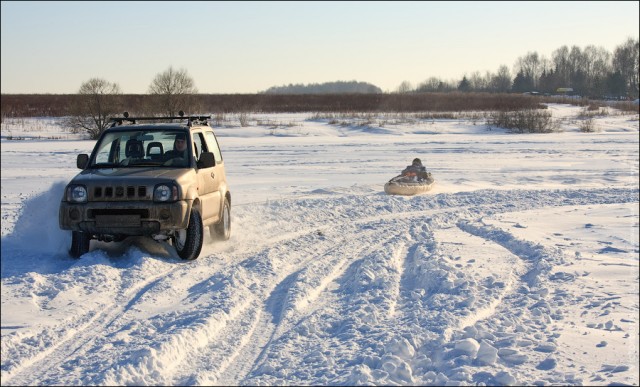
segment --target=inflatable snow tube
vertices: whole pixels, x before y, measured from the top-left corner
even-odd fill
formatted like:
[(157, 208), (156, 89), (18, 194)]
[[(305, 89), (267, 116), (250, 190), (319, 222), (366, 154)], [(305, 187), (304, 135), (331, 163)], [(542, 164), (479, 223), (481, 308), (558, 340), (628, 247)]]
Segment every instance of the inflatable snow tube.
[(430, 175), (428, 179), (421, 181), (410, 181), (405, 178), (399, 177), (392, 179), (384, 185), (385, 193), (392, 195), (408, 195), (406, 196), (421, 194), (431, 190), (431, 189), (435, 183), (434, 179)]

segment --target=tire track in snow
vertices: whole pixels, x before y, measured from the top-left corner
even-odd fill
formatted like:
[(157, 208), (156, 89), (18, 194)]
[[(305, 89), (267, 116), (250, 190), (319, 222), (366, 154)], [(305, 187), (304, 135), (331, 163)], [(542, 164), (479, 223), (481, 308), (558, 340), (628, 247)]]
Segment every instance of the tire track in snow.
[(76, 358), (82, 357), (89, 345), (99, 337), (103, 337), (104, 333), (113, 322), (122, 317), (135, 301), (167, 275), (172, 272), (179, 269), (179, 267), (173, 267), (148, 278), (146, 282), (136, 284), (129, 288), (110, 305), (100, 305), (96, 308), (88, 311), (68, 325), (54, 328), (60, 333), (51, 334), (50, 329), (38, 333), (34, 338), (45, 337), (57, 340), (54, 344), (45, 348), (34, 356), (23, 360), (16, 368), (3, 374), (3, 382), (18, 385), (41, 384), (47, 384), (47, 380), (65, 380), (64, 376), (57, 374), (57, 372), (66, 373), (60, 370), (62, 364)]
[[(199, 356), (194, 359), (190, 359), (172, 379), (174, 383), (193, 379), (188, 375), (196, 375), (197, 384), (236, 384), (262, 363), (271, 346), (283, 332), (287, 332), (300, 320), (323, 304), (317, 302), (319, 296), (346, 268), (354, 258), (374, 249), (383, 242), (369, 243), (365, 242), (383, 240), (396, 237), (385, 230), (375, 229), (353, 236), (355, 228), (351, 222), (345, 222), (332, 229), (311, 238), (307, 235), (300, 239), (309, 245), (311, 240), (320, 236), (323, 243), (316, 243), (308, 255), (280, 275), (271, 288), (260, 292), (264, 298), (255, 305), (258, 311), (245, 311), (238, 321), (230, 322)], [(376, 218), (364, 222), (380, 222)], [(251, 317), (256, 319), (251, 323), (247, 322)], [(354, 250), (353, 244), (361, 246)], [(363, 222), (357, 221), (359, 228)], [(212, 360), (210, 353), (216, 354)], [(279, 249), (276, 244), (272, 249)], [(267, 252), (261, 256), (269, 256)]]
[[(454, 257), (452, 251), (443, 251), (444, 242), (437, 239), (436, 233), (441, 233), (443, 229), (450, 228), (449, 224), (456, 221), (462, 216), (466, 215), (466, 210), (459, 208), (453, 208), (449, 210), (435, 211), (431, 216), (427, 216), (423, 213), (414, 216), (413, 223), (409, 230), (410, 238), (406, 245), (406, 257), (402, 259), (403, 263), (400, 291), (400, 298), (397, 302), (406, 310), (412, 310), (414, 301), (425, 296), (430, 297), (442, 290), (451, 290), (455, 287), (455, 283), (448, 284), (447, 281), (455, 281), (458, 279), (443, 277), (451, 271), (448, 265), (456, 265), (453, 271), (457, 274), (462, 273), (456, 268), (462, 265), (454, 261), (460, 257)], [(514, 279), (511, 274), (507, 274), (508, 284), (504, 286), (505, 290), (487, 306), (477, 310), (465, 317), (461, 317), (461, 325), (479, 319), (490, 314), (504, 294), (509, 292)], [(492, 265), (513, 265), (516, 258), (515, 256), (505, 256), (502, 261), (492, 262)], [(432, 262), (445, 259), (452, 262), (448, 264), (433, 265)], [(440, 270), (440, 273), (434, 272), (433, 269)], [(466, 278), (461, 277), (462, 281), (457, 282), (462, 283)], [(464, 236), (458, 236), (456, 238), (467, 238)], [(517, 268), (508, 272), (513, 273)], [(415, 219), (421, 221), (416, 224)]]
[[(435, 341), (426, 345), (421, 352), (434, 354), (430, 368), (437, 374), (464, 378), (464, 374), (452, 375), (451, 365), (458, 356), (461, 364), (469, 360), (462, 360), (463, 355), (474, 356), (466, 339), (476, 340), (484, 344), (485, 357), (487, 352), (494, 351), (495, 358), (491, 361), (491, 356), (481, 359), (479, 364), (485, 361), (516, 365), (528, 362), (538, 364), (551, 353), (555, 352), (554, 335), (547, 327), (550, 320), (561, 317), (551, 316), (554, 302), (546, 297), (549, 293), (547, 275), (553, 267), (563, 262), (561, 251), (552, 251), (537, 244), (518, 239), (508, 232), (484, 224), (481, 219), (474, 221), (462, 220), (457, 225), (460, 230), (508, 251), (518, 260), (511, 264), (514, 268), (501, 284), (502, 292), (487, 306), (459, 320), (458, 324), (449, 326), (445, 331), (440, 342)], [(520, 380), (525, 386), (547, 376), (543, 368), (537, 368), (538, 377), (533, 377), (529, 380)], [(550, 343), (528, 348), (531, 343), (538, 342), (547, 335)], [(441, 375), (441, 379), (430, 379), (421, 382), (443, 384), (448, 378)], [(487, 383), (499, 383), (496, 379), (490, 379)], [(516, 282), (522, 284), (517, 289), (513, 286)], [(495, 288), (496, 283), (492, 283), (490, 287)]]
[[(350, 316), (358, 313), (357, 319), (362, 319), (369, 324), (376, 324), (380, 321), (388, 320), (393, 314), (395, 306), (392, 298), (382, 303), (385, 305), (367, 304), (361, 314), (359, 305), (362, 300), (358, 297), (351, 297), (351, 302), (344, 303), (344, 297), (354, 292), (367, 292), (370, 286), (382, 286), (378, 289), (382, 292), (389, 276), (399, 276), (403, 244), (397, 240), (405, 238), (409, 222), (404, 219), (382, 220), (378, 219), (354, 220), (361, 232), (348, 237), (344, 249), (358, 258), (354, 260), (343, 260), (342, 269), (331, 271), (335, 264), (329, 261), (326, 271), (307, 269), (313, 277), (295, 283), (298, 287), (309, 288), (309, 283), (326, 284), (302, 294), (316, 294), (317, 298), (306, 305), (293, 302), (291, 304), (302, 305), (303, 309), (290, 308), (291, 312), (285, 316), (289, 323), (278, 328), (283, 332), (271, 342), (263, 359), (257, 361), (253, 371), (244, 379), (235, 379), (238, 384), (255, 384), (255, 375), (261, 375), (261, 381), (266, 377), (267, 383), (277, 383), (277, 378), (273, 373), (278, 371), (276, 365), (280, 366), (279, 356), (291, 350), (285, 343), (293, 337), (303, 341), (320, 333), (313, 326), (313, 322), (319, 318), (325, 324), (334, 325), (318, 315), (328, 310), (350, 308), (355, 310), (338, 312), (340, 316)], [(322, 362), (324, 342), (313, 349), (320, 352), (311, 357)], [(363, 245), (361, 235), (363, 231), (372, 233)], [(340, 330), (358, 326), (357, 322), (349, 322), (344, 328), (335, 327)], [(398, 259), (391, 264), (385, 257), (391, 255)], [(296, 364), (288, 364), (288, 369), (296, 369)], [(326, 275), (336, 279), (326, 281)], [(333, 344), (333, 350), (341, 346)], [(377, 266), (384, 264), (384, 270)], [(313, 330), (307, 332), (307, 327)]]
[[(522, 261), (522, 257), (515, 254), (510, 250), (499, 244), (494, 241), (490, 240), (491, 244), (490, 247), (499, 249), (503, 248), (513, 254), (509, 256), (504, 257), (502, 262), (492, 262), (491, 265), (495, 267), (509, 267), (497, 280), (501, 282), (501, 286), (496, 287), (492, 286), (492, 289), (502, 289), (497, 294), (493, 295), (493, 299), (489, 303), (484, 306), (471, 311), (467, 316), (461, 318), (457, 325), (448, 327), (445, 331), (444, 336), (445, 343), (452, 340), (453, 333), (462, 331), (466, 328), (471, 327), (481, 320), (485, 320), (498, 313), (498, 307), (503, 303), (505, 299), (515, 294), (518, 291), (514, 287), (526, 267), (525, 263)], [(458, 222), (457, 229), (468, 234), (471, 238), (480, 236), (472, 233), (468, 233)], [(496, 284), (496, 280), (491, 275), (492, 284)]]
[[(213, 266), (224, 267), (222, 271), (212, 268), (213, 275), (207, 280), (191, 283), (191, 288), (196, 290), (192, 298), (196, 299), (211, 292), (212, 286), (202, 282), (220, 283), (227, 282), (224, 295), (208, 303), (225, 299), (224, 305), (212, 307), (208, 304), (198, 305), (189, 313), (194, 322), (184, 329), (175, 329), (169, 328), (158, 332), (157, 341), (148, 350), (144, 350), (133, 359), (126, 359), (126, 365), (122, 362), (91, 382), (99, 384), (125, 384), (132, 380), (137, 380), (143, 384), (166, 383), (176, 371), (177, 365), (184, 361), (191, 361), (192, 356), (198, 356), (205, 346), (227, 326), (238, 318), (253, 300), (246, 297), (246, 289), (252, 284), (242, 283), (234, 283), (234, 276), (240, 271), (258, 270), (256, 277), (272, 269), (261, 266), (261, 261), (269, 259), (270, 251), (278, 249), (280, 244), (286, 244), (296, 240), (300, 236), (307, 237), (311, 234), (308, 229), (292, 233), (287, 233), (273, 246), (254, 255), (247, 256), (246, 252), (242, 251), (231, 254), (226, 261), (234, 262), (229, 268), (219, 261)], [(151, 320), (152, 325), (163, 324), (166, 316), (156, 316)], [(252, 252), (257, 249), (254, 244), (247, 248)], [(185, 274), (189, 272), (189, 267), (182, 266)], [(180, 281), (182, 287), (185, 278), (181, 276)], [(137, 331), (132, 331), (128, 335), (135, 335)], [(208, 257), (202, 257), (196, 264)]]
[[(629, 190), (604, 190), (587, 194), (581, 190), (569, 190), (557, 192), (529, 191), (502, 192), (498, 191), (481, 191), (479, 195), (466, 193), (458, 195), (439, 195), (435, 197), (413, 198), (406, 200), (376, 196), (367, 198), (358, 197), (326, 198), (325, 203), (305, 201), (303, 206), (313, 208), (322, 206), (335, 207), (356, 221), (371, 217), (388, 221), (403, 219), (412, 222), (421, 217), (428, 218), (435, 229), (439, 229), (456, 226), (460, 219), (474, 219), (489, 214), (517, 211), (534, 208), (553, 207), (598, 202), (624, 202), (636, 200), (637, 194)], [(364, 306), (355, 309), (353, 299), (350, 304), (340, 305), (336, 308), (340, 316), (352, 316), (326, 324), (342, 326), (351, 336), (352, 326), (364, 325), (358, 318), (368, 316), (374, 316), (371, 322), (375, 328), (377, 323), (385, 324), (384, 319), (380, 319), (380, 305), (370, 305), (362, 300)], [(496, 298), (506, 298), (515, 290), (507, 285), (514, 279), (509, 274), (504, 281), (493, 278), (494, 283), (486, 285), (493, 289), (500, 289), (493, 293), (493, 302), (486, 302), (473, 310), (470, 314), (454, 314), (461, 324), (489, 317), (495, 312)], [(442, 303), (432, 305), (432, 314), (420, 321), (426, 322), (428, 336), (441, 343), (445, 343), (450, 337), (444, 334), (449, 320), (445, 318), (438, 318), (440, 313), (455, 313), (457, 304), (453, 301), (447, 311)], [(268, 368), (253, 374), (253, 378), (261, 375), (260, 379), (248, 379), (277, 382), (278, 367), (272, 369)], [(357, 273), (358, 267), (350, 268), (339, 282), (346, 286), (348, 282), (355, 283), (366, 278), (357, 277), (364, 272)], [(392, 343), (395, 338), (379, 339), (376, 342), (390, 342), (390, 351), (411, 352), (406, 345)], [(442, 293), (442, 297), (457, 298), (457, 302), (468, 302), (462, 293)], [(397, 252), (400, 247), (396, 246), (386, 251), (387, 259), (398, 260)], [(336, 383), (347, 383), (361, 379), (338, 378), (329, 380)], [(518, 261), (519, 259), (504, 248), (492, 243), (494, 247)], [(326, 349), (315, 357), (315, 359), (327, 359), (323, 354), (337, 349)], [(360, 300), (357, 296), (358, 289), (350, 288), (350, 298)], [(379, 360), (371, 360), (371, 366), (379, 368), (383, 365)], [(397, 384), (410, 382), (410, 378), (390, 381)], [(407, 244), (407, 261), (412, 251), (417, 251)], [(391, 369), (403, 368), (403, 364), (390, 364)], [(393, 287), (391, 279), (385, 286), (390, 292)], [(429, 363), (430, 359), (416, 359), (418, 363)], [(340, 369), (335, 369), (335, 364), (329, 374), (340, 373)], [(392, 327), (387, 330), (402, 333), (403, 330)], [(376, 347), (375, 343), (365, 343), (357, 345)], [(385, 267), (396, 267), (393, 262), (388, 261)], [(377, 259), (374, 255), (359, 261)], [(442, 302), (436, 297), (430, 299), (438, 302)], [(440, 326), (431, 322), (440, 320)], [(483, 299), (474, 301), (481, 305)], [(286, 379), (295, 383), (297, 379)], [(371, 335), (379, 329), (374, 328)], [(409, 371), (402, 376), (411, 375)], [(346, 203), (348, 199), (354, 203)], [(326, 383), (326, 380), (316, 382)], [(330, 334), (336, 333), (332, 329)], [(301, 379), (307, 381), (314, 379)], [(344, 204), (345, 208), (339, 208)]]
[[(347, 236), (344, 245), (340, 247), (340, 251), (344, 250), (347, 257), (346, 259), (331, 260), (323, 265), (324, 270), (312, 267), (305, 267), (302, 274), (303, 280), (295, 282), (295, 287), (288, 292), (289, 296), (293, 293), (302, 296), (292, 297), (288, 310), (287, 317), (290, 321), (288, 326), (305, 326), (304, 321), (311, 315), (323, 310), (328, 304), (335, 301), (335, 291), (326, 292), (334, 283), (336, 288), (340, 288), (353, 281), (353, 275), (347, 272), (360, 270), (359, 266), (367, 257), (376, 256), (378, 251), (384, 249), (390, 243), (395, 246), (394, 240), (404, 233), (405, 229), (392, 227), (397, 221), (384, 221), (374, 217), (367, 217), (352, 221), (359, 227), (371, 232), (367, 239), (362, 236), (368, 232)], [(256, 363), (257, 367), (269, 370), (270, 366), (263, 361), (258, 360)], [(271, 353), (265, 352), (265, 356), (274, 352), (278, 353), (279, 342), (274, 340), (274, 349), (270, 347)], [(365, 270), (360, 273), (369, 279), (376, 274)], [(280, 326), (279, 331), (287, 331), (286, 327)], [(322, 260), (315, 260), (312, 262), (320, 264)], [(251, 383), (251, 379), (244, 379), (245, 382)], [(354, 260), (348, 256), (360, 257)], [(363, 243), (362, 239), (369, 241), (369, 243)]]

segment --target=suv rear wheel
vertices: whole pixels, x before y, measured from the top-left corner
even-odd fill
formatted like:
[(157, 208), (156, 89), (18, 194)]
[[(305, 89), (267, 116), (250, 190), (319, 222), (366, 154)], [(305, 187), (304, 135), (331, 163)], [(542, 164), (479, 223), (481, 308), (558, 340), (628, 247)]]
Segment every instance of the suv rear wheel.
[(191, 211), (189, 223), (185, 230), (179, 230), (173, 238), (172, 238), (174, 246), (179, 256), (184, 260), (193, 260), (197, 258), (201, 250), (203, 242), (203, 225), (201, 216), (197, 210), (193, 209)]
[(88, 233), (80, 231), (72, 231), (72, 236), (71, 247), (69, 253), (73, 258), (78, 258), (89, 251), (91, 237)]
[(222, 211), (221, 218), (219, 222), (215, 224), (210, 226), (210, 235), (212, 239), (227, 240), (230, 238), (230, 229), (231, 225), (230, 210), (230, 205), (228, 199), (225, 198)]

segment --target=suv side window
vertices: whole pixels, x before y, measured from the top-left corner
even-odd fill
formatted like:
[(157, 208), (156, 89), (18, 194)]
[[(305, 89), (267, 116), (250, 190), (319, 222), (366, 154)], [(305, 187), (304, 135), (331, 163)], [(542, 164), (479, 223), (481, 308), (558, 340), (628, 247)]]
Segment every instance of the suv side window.
[(211, 150), (210, 150), (214, 155), (216, 165), (222, 162), (222, 158), (218, 143), (216, 138), (213, 132), (211, 131), (206, 131), (205, 133), (207, 140), (208, 143)]
[(194, 152), (196, 161), (199, 161), (199, 158), (202, 153), (208, 151), (208, 149), (204, 140), (203, 135), (201, 132), (197, 132), (193, 134), (194, 148)]

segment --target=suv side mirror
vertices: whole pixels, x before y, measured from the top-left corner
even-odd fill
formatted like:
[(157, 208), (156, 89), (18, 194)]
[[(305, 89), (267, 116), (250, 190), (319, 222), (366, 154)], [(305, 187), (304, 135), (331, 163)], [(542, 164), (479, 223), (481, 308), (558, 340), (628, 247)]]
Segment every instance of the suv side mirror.
[(197, 164), (198, 168), (209, 168), (215, 166), (215, 162), (213, 153), (211, 152), (203, 152), (200, 156), (200, 157)]
[(77, 157), (77, 168), (81, 169), (85, 169), (89, 160), (89, 156), (86, 154), (79, 154)]

